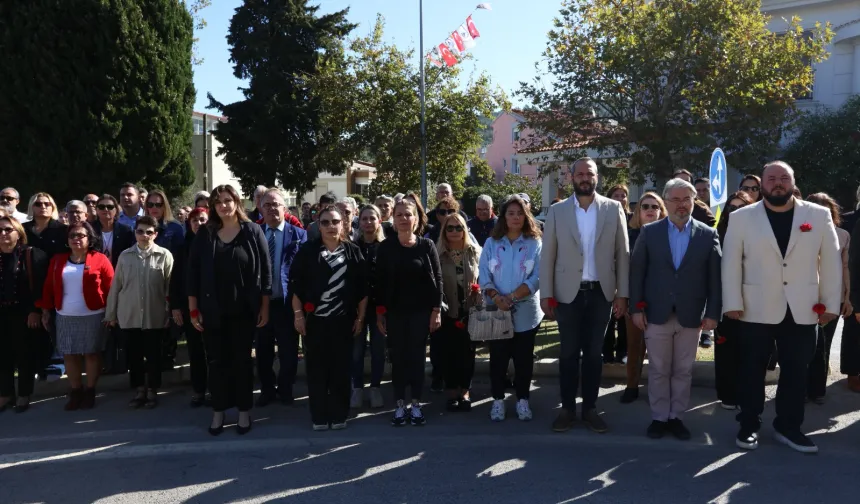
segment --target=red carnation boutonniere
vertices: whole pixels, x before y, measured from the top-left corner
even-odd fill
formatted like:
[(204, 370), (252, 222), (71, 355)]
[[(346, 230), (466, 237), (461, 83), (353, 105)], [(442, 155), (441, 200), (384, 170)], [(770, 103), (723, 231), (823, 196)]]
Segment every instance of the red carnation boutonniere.
[(303, 306), (304, 311), (308, 313), (313, 313), (315, 309), (315, 305), (309, 302), (305, 302)]
[(639, 310), (641, 311), (645, 309), (647, 307), (647, 303), (643, 301), (639, 301), (641, 302), (636, 303), (635, 307)]
[(455, 327), (459, 329), (464, 329), (466, 328), (466, 324), (461, 320), (457, 320), (455, 323)]
[(800, 229), (801, 232), (808, 232), (812, 230), (812, 226), (810, 223), (806, 222), (802, 224), (801, 224), (799, 229)]
[(549, 297), (548, 303), (549, 307), (554, 308), (558, 307), (559, 304), (557, 300), (553, 297), (551, 297), (550, 299)]
[(816, 314), (821, 315), (825, 313), (826, 312), (826, 308), (824, 304), (818, 303), (814, 305), (812, 309)]
[(387, 311), (385, 306), (377, 306), (376, 309), (376, 314), (379, 315), (385, 315)]
[(477, 283), (472, 283), (470, 286), (471, 291), (474, 293), (476, 293), (480, 291), (480, 285)]
[(719, 336), (716, 340), (716, 344), (724, 344), (726, 341), (726, 337), (724, 336)]

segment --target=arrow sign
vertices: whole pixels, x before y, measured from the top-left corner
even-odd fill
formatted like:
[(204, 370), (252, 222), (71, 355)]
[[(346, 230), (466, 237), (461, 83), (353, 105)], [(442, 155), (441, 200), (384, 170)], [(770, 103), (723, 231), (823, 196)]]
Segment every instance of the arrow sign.
[(727, 197), (727, 166), (725, 156), (723, 152), (720, 148), (716, 148), (711, 155), (709, 174), (710, 184), (710, 204), (712, 208), (724, 204)]

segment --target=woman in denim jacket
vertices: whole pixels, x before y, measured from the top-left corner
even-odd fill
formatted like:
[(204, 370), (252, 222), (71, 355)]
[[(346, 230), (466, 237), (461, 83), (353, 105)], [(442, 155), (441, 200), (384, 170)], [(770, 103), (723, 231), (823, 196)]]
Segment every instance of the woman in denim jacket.
[(515, 370), (515, 388), (518, 401), (516, 407), (518, 418), (524, 421), (532, 419), (532, 412), (529, 406), (529, 392), (533, 371), (533, 360), (535, 337), (543, 316), (539, 302), (539, 267), (541, 248), (541, 232), (524, 201), (517, 195), (508, 198), (501, 206), (499, 219), (490, 237), (485, 243), (480, 260), (479, 279), (488, 305), (496, 305), (500, 310), (511, 311), (514, 331), (514, 338), (490, 341), (490, 364), (491, 384), (494, 401), (490, 415), (493, 421), (505, 420), (504, 393), (508, 363), (513, 358)]

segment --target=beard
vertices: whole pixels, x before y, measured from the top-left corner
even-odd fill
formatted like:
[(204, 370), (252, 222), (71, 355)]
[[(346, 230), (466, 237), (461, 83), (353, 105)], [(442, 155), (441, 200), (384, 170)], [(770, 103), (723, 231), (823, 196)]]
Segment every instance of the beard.
[(584, 182), (574, 186), (574, 191), (576, 195), (581, 196), (592, 196), (595, 192), (595, 185), (588, 182)]
[(786, 205), (793, 196), (793, 192), (786, 188), (779, 187), (774, 189), (781, 189), (786, 192), (781, 195), (777, 195), (772, 192), (774, 191), (762, 191), (763, 198), (769, 203), (774, 206), (780, 207)]

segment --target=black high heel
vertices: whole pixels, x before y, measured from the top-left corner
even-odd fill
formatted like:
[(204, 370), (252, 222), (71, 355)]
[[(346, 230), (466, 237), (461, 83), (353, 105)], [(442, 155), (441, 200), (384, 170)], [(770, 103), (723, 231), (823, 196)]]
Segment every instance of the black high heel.
[(214, 428), (210, 426), (208, 429), (209, 433), (213, 436), (217, 436), (221, 434), (222, 433), (224, 429), (224, 425), (226, 420), (226, 416), (222, 416), (222, 421), (219, 427)]
[(237, 431), (238, 435), (244, 435), (248, 433), (252, 430), (253, 421), (249, 414), (249, 424), (245, 427), (238, 425), (238, 420), (237, 423)]

